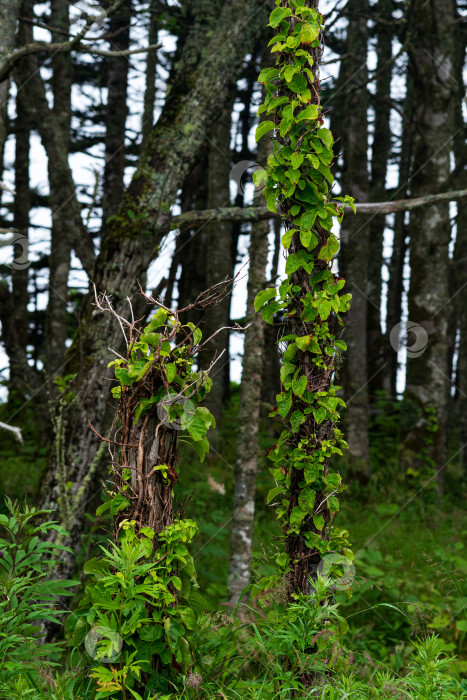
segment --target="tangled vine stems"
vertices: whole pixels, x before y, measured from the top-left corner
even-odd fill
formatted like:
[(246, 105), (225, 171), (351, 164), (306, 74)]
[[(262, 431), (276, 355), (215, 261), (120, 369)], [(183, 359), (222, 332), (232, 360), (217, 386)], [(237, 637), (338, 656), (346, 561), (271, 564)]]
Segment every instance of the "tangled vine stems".
[(268, 160), (266, 171), (258, 170), (254, 177), (256, 186), (264, 179), (264, 194), (268, 209), (280, 211), (285, 230), (281, 243), (287, 252), (286, 277), (279, 287), (260, 291), (254, 305), (268, 324), (279, 311), (290, 331), (279, 340), (286, 345), (281, 370), (281, 391), (277, 396), (277, 406), (270, 416), (281, 415), (285, 429), (268, 455), (275, 464), (271, 471), (277, 485), (269, 492), (268, 503), (274, 501), (277, 517), (285, 535), (286, 552), (276, 559), (279, 568), (288, 573), (290, 597), (298, 592), (309, 593), (321, 560), (328, 558), (326, 573), (340, 576), (353, 558), (347, 531), (335, 529), (334, 520), (340, 504), (336, 495), (344, 489), (340, 474), (331, 469), (330, 461), (333, 454), (341, 455), (347, 445), (338, 426), (339, 408), (346, 405), (336, 394), (340, 387), (334, 384), (336, 356), (347, 347), (339, 337), (343, 324), (341, 314), (348, 310), (351, 295), (341, 293), (345, 281), (332, 272), (332, 262), (340, 244), (332, 229), (334, 221), (341, 222), (344, 210), (336, 201), (355, 207), (351, 197), (331, 197), (330, 188), (334, 179), (330, 169), (333, 159), (333, 136), (325, 126), (319, 92), (319, 63), (322, 52), (320, 39), (324, 21), (318, 10), (318, 0), (276, 0), (277, 7), (271, 12), (270, 25), (276, 32), (270, 43), (272, 52), (277, 53), (276, 66), (262, 70), (258, 80), (266, 88), (266, 99), (257, 112), (271, 117), (258, 125), (256, 140), (274, 131), (273, 153)]
[[(119, 401), (114, 439), (107, 442), (112, 446), (112, 484), (108, 492), (109, 499), (98, 509), (98, 514), (110, 509), (114, 525), (114, 539), (117, 544), (121, 523), (131, 521), (139, 529), (149, 527), (158, 535), (174, 521), (172, 497), (174, 485), (177, 481), (178, 443), (180, 439), (189, 440), (202, 462), (209, 449), (207, 430), (216, 423), (208, 408), (199, 405), (212, 387), (209, 371), (197, 371), (193, 368), (194, 358), (203, 347), (201, 330), (192, 323), (181, 324), (179, 313), (166, 307), (152, 298), (145, 298), (158, 307), (148, 325), (142, 330), (134, 320), (130, 322), (116, 314), (107, 296), (96, 297), (96, 304), (101, 310), (109, 311), (117, 317), (127, 342), (127, 354), (111, 361), (118, 384), (112, 390), (112, 395)], [(226, 283), (204, 293), (197, 301), (199, 307), (207, 308), (224, 296), (228, 288)]]

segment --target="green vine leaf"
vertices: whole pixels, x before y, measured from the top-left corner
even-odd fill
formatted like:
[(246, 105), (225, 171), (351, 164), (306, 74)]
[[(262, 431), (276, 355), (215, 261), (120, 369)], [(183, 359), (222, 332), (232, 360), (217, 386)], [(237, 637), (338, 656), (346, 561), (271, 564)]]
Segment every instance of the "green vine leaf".
[(328, 262), (335, 256), (339, 249), (339, 243), (335, 237), (331, 235), (325, 245), (320, 248), (319, 254), (319, 258), (327, 262)]
[(275, 288), (268, 288), (270, 289), (260, 291), (256, 296), (255, 300), (254, 305), (255, 312), (258, 312), (264, 304), (265, 304), (271, 299), (275, 298), (277, 292)]
[(278, 26), (282, 20), (290, 16), (291, 16), (292, 12), (290, 8), (277, 8), (271, 12), (269, 26), (274, 28)]
[(276, 128), (276, 126), (274, 122), (270, 121), (263, 121), (261, 122), (260, 122), (256, 130), (255, 138), (257, 142), (258, 141), (267, 133), (272, 130)]
[(318, 116), (319, 112), (318, 106), (314, 105), (310, 105), (298, 113), (297, 118), (298, 122), (305, 120), (316, 120)]

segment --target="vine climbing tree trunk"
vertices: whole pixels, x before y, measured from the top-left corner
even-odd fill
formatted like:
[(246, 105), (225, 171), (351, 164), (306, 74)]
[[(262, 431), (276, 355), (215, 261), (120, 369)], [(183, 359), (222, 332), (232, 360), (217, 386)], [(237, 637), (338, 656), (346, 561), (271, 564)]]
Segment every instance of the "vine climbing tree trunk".
[(287, 329), (282, 338), (283, 348), (281, 375), (282, 390), (277, 396), (276, 412), (283, 418), (284, 428), (278, 443), (268, 453), (274, 464), (272, 471), (276, 484), (269, 494), (268, 501), (275, 500), (276, 513), (285, 537), (285, 554), (276, 560), (287, 575), (289, 596), (312, 593), (312, 583), (326, 554), (336, 550), (351, 558), (345, 534), (333, 530), (333, 520), (340, 506), (336, 495), (341, 489), (341, 476), (331, 470), (330, 460), (334, 453), (342, 454), (340, 448), (346, 446), (336, 425), (342, 400), (334, 395), (335, 353), (346, 346), (338, 337), (343, 323), (339, 315), (348, 309), (350, 295), (339, 294), (344, 282), (331, 271), (331, 263), (340, 245), (331, 230), (334, 216), (341, 222), (342, 212), (331, 200), (328, 183), (333, 180), (329, 167), (333, 159), (333, 140), (331, 132), (322, 126), (320, 98), (319, 67), (322, 51), (321, 45), (322, 17), (319, 13), (317, 0), (312, 0), (301, 5), (285, 2), (271, 14), (270, 25), (276, 28), (277, 68), (263, 69), (259, 78), (268, 92), (261, 110), (272, 114), (272, 119), (261, 122), (256, 133), (257, 140), (274, 129), (273, 157), (269, 159), (264, 194), (270, 210), (279, 209), (286, 229), (281, 241), (288, 252), (285, 272), (288, 276), (277, 289), (268, 289), (258, 295), (256, 303), (266, 321), (271, 322), (276, 312), (282, 312)]
[[(211, 126), (240, 73), (245, 55), (251, 51), (256, 37), (264, 24), (266, 8), (261, 1), (231, 0), (222, 5), (215, 30), (207, 41), (202, 22), (202, 11), (195, 19), (175, 66), (166, 103), (149, 139), (131, 184), (111, 222), (105, 229), (92, 277), (97, 289), (111, 295), (114, 308), (121, 317), (128, 311), (127, 299), (137, 292), (137, 280), (144, 284), (148, 266), (157, 254), (158, 246), (170, 223), (170, 205), (174, 203)], [(118, 330), (108, 314), (96, 314), (92, 289), (84, 303), (79, 327), (69, 352), (66, 373), (74, 375), (72, 389), (74, 399), (67, 437), (67, 478), (74, 484), (69, 494), (73, 516), (71, 531), (71, 546), (79, 547), (84, 521), (84, 507), (92, 495), (100, 490), (99, 479), (103, 472), (103, 453), (98, 451), (100, 440), (90, 432), (88, 420), (101, 436), (107, 434), (112, 418), (112, 410), (109, 404), (108, 346), (118, 350), (122, 341)], [(55, 467), (54, 462), (44, 479), (44, 505), (50, 507), (56, 504)], [(72, 574), (73, 558), (67, 555), (63, 575)]]

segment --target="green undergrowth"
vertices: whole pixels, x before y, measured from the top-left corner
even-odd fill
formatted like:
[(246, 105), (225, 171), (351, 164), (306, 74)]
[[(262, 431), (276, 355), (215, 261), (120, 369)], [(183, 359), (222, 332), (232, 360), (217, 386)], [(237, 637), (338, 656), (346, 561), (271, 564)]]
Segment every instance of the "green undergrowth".
[[(396, 459), (391, 466), (392, 476), (384, 475), (381, 453), (394, 454), (399, 436), (397, 417), (402, 412), (410, 413), (410, 407), (388, 409), (389, 418), (379, 422), (372, 435), (372, 466), (374, 483), (364, 488), (357, 482), (351, 482), (342, 500), (337, 522), (352, 533), (352, 542), (355, 553), (355, 574), (350, 601), (344, 590), (337, 595), (350, 626), (346, 639), (361, 671), (367, 671), (375, 664), (386, 664), (397, 673), (406, 669), (418, 635), (439, 634), (450, 652), (458, 657), (451, 669), (451, 673), (467, 675), (466, 649), (467, 623), (465, 609), (467, 598), (466, 573), (467, 569), (466, 522), (465, 515), (451, 485), (456, 483), (456, 466), (455, 461), (446, 476), (447, 489), (440, 503), (431, 485), (423, 488), (424, 481), (403, 473)], [(199, 522), (199, 532), (193, 547), (200, 586), (211, 610), (222, 609), (227, 597), (226, 584), (229, 564), (230, 522), (234, 483), (236, 420), (239, 388), (233, 385), (231, 403), (223, 419), (223, 439), (221, 451), (210, 456), (202, 467), (183, 449), (180, 457), (182, 474), (176, 496), (179, 500), (195, 491), (186, 514)], [(270, 554), (280, 549), (279, 530), (272, 510), (265, 505), (269, 485), (269, 467), (265, 452), (276, 442), (265, 421), (260, 430), (260, 455), (257, 485), (254, 551), (254, 569), (261, 575), (273, 574)], [(397, 426), (396, 434), (391, 439), (391, 430)]]
[[(352, 481), (341, 501), (338, 524), (350, 531), (355, 555), (355, 578), (352, 583), (352, 596), (349, 601), (344, 591), (337, 596), (350, 627), (345, 641), (354, 654), (360, 670), (367, 671), (375, 664), (386, 664), (396, 672), (406, 670), (417, 635), (435, 632), (443, 639), (449, 652), (458, 656), (450, 671), (467, 676), (466, 648), (467, 626), (465, 611), (467, 601), (466, 572), (467, 568), (466, 521), (456, 489), (458, 484), (457, 464), (454, 459), (445, 473), (445, 493), (441, 502), (430, 484), (424, 488), (424, 481), (402, 471), (396, 456), (401, 427), (401, 415), (410, 420), (410, 407), (392, 406), (385, 400), (384, 410), (374, 419), (371, 434), (372, 480), (366, 488)], [(213, 452), (201, 466), (195, 452), (187, 445), (182, 446), (180, 462), (181, 477), (175, 496), (180, 503), (186, 495), (193, 495), (184, 515), (197, 521), (200, 529), (192, 545), (200, 587), (211, 611), (225, 610), (231, 529), (230, 522), (233, 497), (237, 426), (238, 386), (233, 385), (231, 402), (224, 415), (222, 447), (217, 454)], [(20, 415), (26, 444), (22, 446), (8, 433), (2, 433), (1, 487), (11, 497), (32, 500), (37, 496), (41, 472), (46, 460), (46, 450), (37, 447), (33, 412)], [(260, 575), (272, 575), (271, 554), (280, 548), (279, 531), (272, 510), (265, 505), (270, 482), (269, 467), (265, 452), (276, 442), (267, 421), (261, 424), (253, 568)], [(102, 519), (89, 515), (88, 536), (77, 558), (82, 562), (92, 556), (101, 537)], [(5, 408), (0, 406), (1, 419), (5, 420)], [(73, 673), (66, 682), (71, 688)], [(4, 510), (3, 497), (0, 508)]]

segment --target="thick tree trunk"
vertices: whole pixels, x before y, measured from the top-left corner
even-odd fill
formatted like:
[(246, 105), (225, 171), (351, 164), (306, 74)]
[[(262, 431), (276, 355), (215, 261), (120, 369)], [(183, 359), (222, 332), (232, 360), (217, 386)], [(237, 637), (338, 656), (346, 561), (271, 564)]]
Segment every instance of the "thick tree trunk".
[[(440, 205), (430, 210), (422, 209), (411, 214), (409, 231), (411, 276), (408, 302), (410, 323), (415, 324), (413, 344), (408, 340), (408, 352), (406, 396), (415, 403), (419, 411), (418, 421), (405, 441), (406, 457), (415, 465), (436, 468), (440, 489), (446, 453), (446, 426), (450, 386), (448, 359), (448, 342), (449, 266), (448, 249), (451, 231), (448, 205)], [(414, 139), (414, 155), (412, 165), (411, 191), (414, 196), (442, 190), (449, 178), (453, 134), (452, 101), (454, 90), (453, 62), (454, 22), (454, 2), (450, 0), (441, 6), (436, 3), (428, 5), (422, 0), (412, 0), (408, 21), (413, 30), (410, 57), (415, 76), (414, 89), (416, 129)]]
[[(212, 124), (219, 115), (219, 105), (223, 104), (240, 72), (245, 54), (251, 51), (255, 36), (265, 22), (267, 7), (260, 1), (232, 0), (223, 4), (216, 29), (208, 42), (200, 27), (201, 15), (193, 29), (196, 41), (189, 36), (179, 61), (162, 114), (150, 138), (132, 182), (119, 208), (105, 232), (93, 275), (97, 290), (110, 293), (115, 310), (122, 315), (128, 312), (126, 298), (138, 292), (138, 280), (144, 285), (147, 268), (157, 253), (157, 249), (169, 219), (169, 208), (186, 178)], [(68, 371), (76, 375), (73, 387), (77, 400), (74, 405), (70, 433), (67, 437), (67, 478), (74, 482), (70, 495), (72, 502), (71, 544), (76, 547), (80, 545), (85, 505), (98, 487), (103, 451), (98, 452), (99, 440), (89, 429), (88, 420), (101, 435), (107, 432), (112, 411), (108, 406), (109, 394), (108, 347), (119, 349), (122, 342), (121, 331), (111, 315), (95, 313), (92, 291), (84, 304), (81, 322), (69, 355)], [(52, 505), (56, 499), (55, 468), (53, 463), (45, 481), (45, 504)], [(66, 569), (69, 574), (73, 568), (73, 558), (66, 556)]]
[[(366, 333), (367, 325), (369, 247), (369, 225), (365, 218), (346, 216), (341, 229), (341, 244), (343, 256), (339, 263), (340, 274), (347, 280), (352, 296), (352, 304), (346, 320), (346, 340), (348, 347), (343, 369), (345, 393), (347, 406), (344, 422), (349, 450), (351, 469), (359, 478), (367, 479), (370, 472), (368, 426), (368, 385)], [(347, 83), (346, 107), (347, 123), (342, 180), (343, 190), (360, 202), (367, 202), (369, 189), (368, 166), (368, 130), (367, 119), (368, 99), (366, 90), (368, 33), (367, 29), (368, 7), (367, 0), (358, 0), (352, 3), (347, 36), (348, 55), (344, 64)]]
[[(256, 483), (258, 456), (258, 438), (261, 402), (263, 358), (266, 349), (264, 342), (264, 322), (260, 314), (255, 313), (254, 302), (257, 294), (264, 288), (268, 253), (268, 245), (269, 221), (253, 224), (250, 232), (249, 265), (246, 322), (249, 326), (245, 333), (238, 419), (236, 466), (230, 558), (230, 568), (228, 589), (229, 607), (233, 608), (239, 602), (242, 591), (249, 583), (254, 528)], [(258, 147), (258, 161), (266, 162), (270, 150), (269, 143), (263, 138)]]

